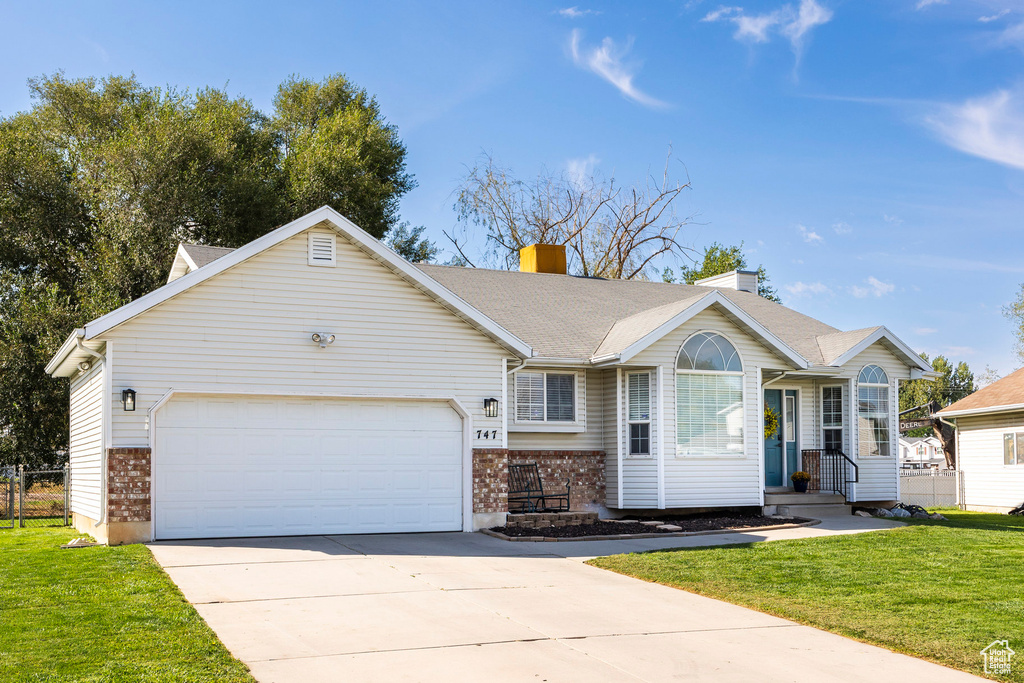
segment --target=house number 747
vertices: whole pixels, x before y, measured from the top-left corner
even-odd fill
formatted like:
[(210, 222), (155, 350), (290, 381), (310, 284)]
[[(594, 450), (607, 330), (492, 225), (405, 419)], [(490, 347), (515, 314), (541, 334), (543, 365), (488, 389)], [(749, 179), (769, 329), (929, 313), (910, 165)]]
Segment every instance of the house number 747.
[(497, 439), (497, 430), (476, 430), (476, 439)]

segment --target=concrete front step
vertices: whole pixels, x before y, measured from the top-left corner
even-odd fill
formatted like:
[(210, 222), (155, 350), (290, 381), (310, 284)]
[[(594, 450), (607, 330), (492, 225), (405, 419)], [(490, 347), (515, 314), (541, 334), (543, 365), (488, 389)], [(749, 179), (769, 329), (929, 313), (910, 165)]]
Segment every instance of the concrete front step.
[(765, 505), (820, 505), (843, 504), (846, 502), (842, 495), (833, 493), (790, 493), (765, 493)]
[(801, 504), (794, 504), (792, 505), (778, 505), (776, 514), (783, 516), (817, 518), (824, 517), (847, 516), (852, 514), (851, 508), (845, 504), (825, 504), (821, 505)]

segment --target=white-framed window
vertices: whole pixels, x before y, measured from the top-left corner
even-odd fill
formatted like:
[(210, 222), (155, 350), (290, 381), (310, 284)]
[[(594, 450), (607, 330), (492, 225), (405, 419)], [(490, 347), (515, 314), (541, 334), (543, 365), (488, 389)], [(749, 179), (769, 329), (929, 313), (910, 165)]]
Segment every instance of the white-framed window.
[(796, 397), (787, 393), (784, 400), (785, 406), (784, 438), (787, 443), (792, 443), (797, 441), (796, 428)]
[(1024, 465), (1024, 432), (1018, 433), (1003, 433), (1004, 465)]
[(515, 376), (515, 422), (529, 422), (533, 423), (552, 422), (564, 423), (576, 421), (575, 399), (576, 395), (576, 373), (540, 372), (517, 372)]
[(858, 379), (858, 422), (859, 456), (890, 456), (891, 450), (889, 424), (889, 380), (884, 370), (876, 365), (867, 365), (862, 370)]
[(843, 450), (843, 418), (844, 414), (843, 405), (843, 386), (827, 386), (822, 388), (822, 447), (827, 450)]
[(651, 455), (651, 376), (649, 372), (627, 373), (627, 417), (629, 433), (629, 454), (633, 456)]
[(744, 402), (742, 362), (734, 345), (722, 335), (714, 332), (698, 332), (684, 342), (677, 357), (676, 371), (677, 409), (677, 454), (689, 456), (742, 456), (744, 451)]

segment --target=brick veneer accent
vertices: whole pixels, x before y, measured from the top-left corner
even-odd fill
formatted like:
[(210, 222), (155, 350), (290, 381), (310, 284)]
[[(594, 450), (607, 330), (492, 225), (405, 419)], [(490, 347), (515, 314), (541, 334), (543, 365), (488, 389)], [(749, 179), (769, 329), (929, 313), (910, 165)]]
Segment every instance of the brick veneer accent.
[(107, 478), (108, 508), (107, 514), (109, 522), (147, 522), (151, 520), (151, 448), (109, 448), (107, 452), (108, 472)]
[(529, 450), (509, 450), (509, 464), (520, 464), (537, 463), (541, 479), (546, 489), (550, 485), (555, 492), (568, 481), (571, 487), (570, 510), (580, 510), (591, 504), (605, 504), (605, 451)]
[(473, 513), (484, 513), (503, 512), (507, 511), (508, 471), (508, 451), (504, 449), (473, 449)]
[(589, 504), (605, 504), (605, 453), (600, 451), (473, 449), (473, 513), (507, 512), (508, 464), (537, 463), (542, 482), (556, 490), (568, 480), (572, 485), (570, 507), (574, 510), (580, 510)]

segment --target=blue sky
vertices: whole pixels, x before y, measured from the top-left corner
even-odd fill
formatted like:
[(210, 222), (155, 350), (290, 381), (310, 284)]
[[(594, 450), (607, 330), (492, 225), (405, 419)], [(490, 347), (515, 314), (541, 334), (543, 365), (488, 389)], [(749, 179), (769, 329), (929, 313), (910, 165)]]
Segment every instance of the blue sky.
[(884, 323), (917, 349), (1006, 373), (1015, 368), (1010, 324), (999, 313), (1024, 281), (1024, 3), (1019, 0), (806, 0), (718, 3), (705, 0), (647, 3), (334, 2), (20, 3), (0, 1), (0, 116), (30, 107), (25, 79), (62, 69), (71, 77), (135, 73), (146, 85), (219, 86), (268, 110), (277, 84), (292, 73), (316, 79), (340, 71), (378, 96), (388, 120), (398, 126), (419, 185), (402, 203), (403, 218), (421, 225), (443, 246), (442, 230), (455, 226), (452, 192), (467, 169), (485, 150), (523, 175), (583, 167), (628, 184), (660, 170), (671, 145), (674, 170), (693, 181), (679, 211), (697, 216), (685, 239), (699, 249), (713, 241), (746, 245), (751, 263), (764, 265), (786, 304), (845, 330)]

